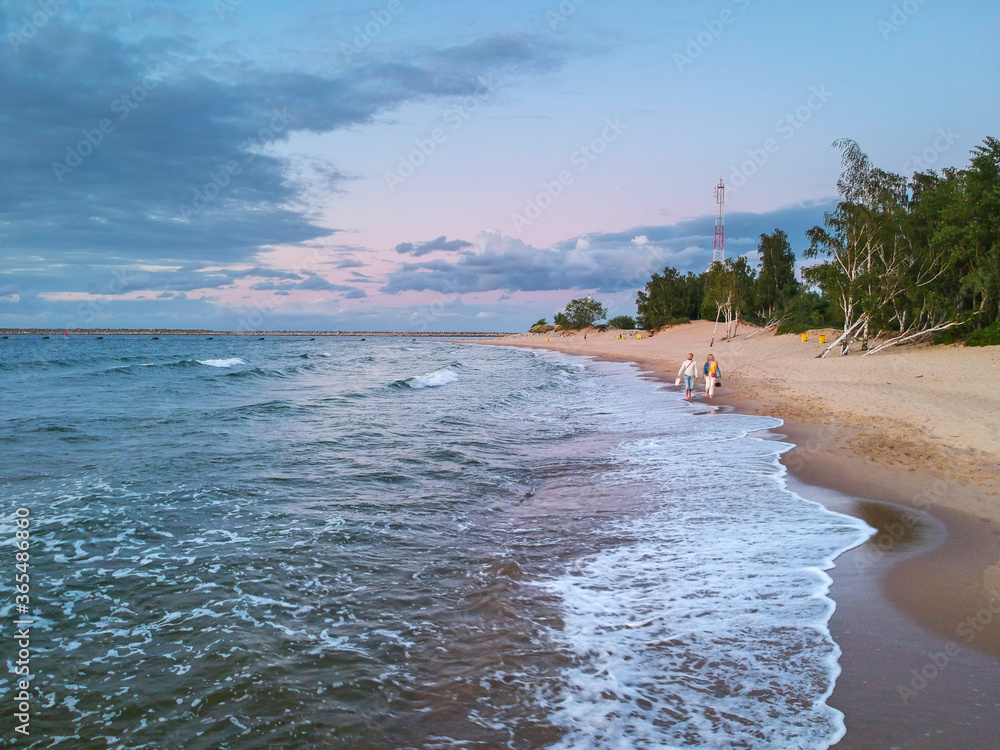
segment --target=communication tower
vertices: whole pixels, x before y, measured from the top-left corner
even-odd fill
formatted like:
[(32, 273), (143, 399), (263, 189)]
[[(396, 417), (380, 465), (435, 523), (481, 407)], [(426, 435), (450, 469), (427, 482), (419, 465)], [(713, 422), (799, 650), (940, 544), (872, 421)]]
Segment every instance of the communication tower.
[(722, 263), (725, 259), (725, 240), (724, 217), (724, 195), (725, 189), (723, 180), (721, 178), (716, 188), (716, 194), (717, 212), (715, 230), (713, 258), (713, 263), (718, 262)]

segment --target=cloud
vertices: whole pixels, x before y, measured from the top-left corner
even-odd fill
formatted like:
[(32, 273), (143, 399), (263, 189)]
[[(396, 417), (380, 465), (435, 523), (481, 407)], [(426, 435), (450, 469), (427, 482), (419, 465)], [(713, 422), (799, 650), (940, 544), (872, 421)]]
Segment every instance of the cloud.
[(287, 293), (292, 290), (307, 291), (320, 291), (345, 292), (344, 297), (350, 299), (363, 297), (367, 296), (365, 292), (357, 287), (335, 284), (315, 273), (307, 273), (304, 280), (293, 282), (294, 281), (278, 282), (270, 281), (254, 284), (250, 288), (257, 291), (271, 291)]
[(371, 56), (345, 70), (329, 66), (322, 73), (264, 67), (202, 46), (189, 34), (199, 28), (180, 6), (170, 9), (172, 27), (185, 31), (169, 36), (147, 25), (126, 25), (120, 16), (98, 24), (70, 11), (56, 16), (24, 45), (0, 44), (0, 100), (6, 104), (0, 136), (0, 216), (5, 250), (0, 269), (62, 266), (63, 289), (102, 283), (91, 267), (143, 265), (232, 265), (250, 260), (265, 247), (300, 244), (338, 231), (312, 221), (308, 207), (317, 190), (334, 191), (346, 180), (333, 163), (312, 157), (281, 157), (270, 148), (296, 131), (323, 133), (370, 123), (406, 103), (473, 94), (482, 90), (481, 77), (496, 71), (515, 75), (553, 67), (559, 54), (534, 37), (501, 34), (429, 53), (410, 53), (386, 62)]
[(591, 241), (590, 247), (579, 249), (562, 247), (540, 249), (496, 231), (486, 231), (477, 238), (476, 251), (464, 254), (455, 261), (437, 260), (405, 264), (389, 275), (382, 291), (392, 294), (408, 290), (419, 291), (428, 290), (448, 294), (502, 290), (536, 291), (553, 289), (584, 288), (606, 291), (618, 291), (635, 285), (636, 280), (648, 278), (653, 269), (661, 269), (673, 254), (668, 248), (654, 248), (648, 253), (640, 255), (630, 251), (627, 246), (601, 246)]
[(448, 241), (445, 236), (441, 236), (428, 242), (414, 244), (414, 243), (407, 242), (396, 245), (395, 251), (400, 254), (409, 254), (415, 257), (419, 257), (435, 251), (458, 252), (473, 246), (470, 242), (459, 240)]
[[(464, 253), (457, 259), (404, 263), (388, 275), (381, 291), (392, 294), (408, 291), (433, 291), (445, 294), (459, 294), (494, 291), (535, 291), (573, 289), (595, 290), (602, 293), (615, 293), (642, 288), (654, 272), (661, 272), (667, 266), (698, 273), (705, 270), (711, 261), (714, 241), (714, 217), (706, 216), (672, 225), (635, 227), (622, 232), (591, 234), (562, 241), (547, 249), (541, 249), (495, 231), (481, 232), (472, 251)], [(731, 256), (755, 251), (759, 235), (778, 227), (785, 228), (790, 237), (800, 237), (799, 246), (805, 247), (804, 230), (822, 221), (823, 213), (833, 204), (820, 203), (781, 209), (765, 214), (735, 213), (727, 219)]]

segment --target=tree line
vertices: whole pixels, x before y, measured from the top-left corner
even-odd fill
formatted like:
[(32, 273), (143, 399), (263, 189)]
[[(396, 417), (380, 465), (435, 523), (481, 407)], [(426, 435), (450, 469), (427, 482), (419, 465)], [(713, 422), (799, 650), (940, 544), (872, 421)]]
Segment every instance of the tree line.
[(741, 319), (789, 333), (827, 326), (842, 330), (823, 356), (839, 344), (844, 355), (857, 343), (869, 353), (899, 344), (934, 338), (940, 342), (962, 337), (969, 343), (1000, 343), (1000, 141), (991, 137), (973, 149), (968, 167), (916, 173), (909, 179), (873, 166), (855, 141), (844, 139), (833, 144), (841, 151), (843, 171), (837, 184), (840, 200), (822, 223), (806, 232), (810, 243), (803, 256), (814, 263), (802, 269), (800, 282), (795, 273), (796, 258), (785, 232), (779, 229), (759, 237), (757, 268), (752, 268), (744, 256), (715, 263), (703, 274), (683, 273), (669, 266), (651, 279), (637, 297), (638, 325), (647, 330), (703, 318), (724, 324), (727, 338), (735, 335)]

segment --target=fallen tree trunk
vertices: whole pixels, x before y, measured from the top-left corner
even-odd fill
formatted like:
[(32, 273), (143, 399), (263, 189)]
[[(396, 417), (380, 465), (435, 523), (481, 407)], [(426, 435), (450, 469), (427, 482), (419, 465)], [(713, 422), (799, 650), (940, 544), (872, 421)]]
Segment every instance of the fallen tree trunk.
[(917, 338), (923, 337), (959, 324), (959, 321), (954, 321), (947, 323), (939, 324), (935, 326), (912, 333), (905, 333), (893, 338), (874, 348), (868, 350), (863, 356), (869, 356), (887, 348), (895, 346)]
[[(867, 320), (867, 316), (862, 315), (851, 327), (847, 329), (832, 343), (820, 354), (816, 358), (825, 358), (830, 351), (838, 344), (852, 334)], [(846, 354), (846, 350), (842, 353)]]
[(783, 316), (779, 318), (773, 318), (766, 323), (763, 327), (745, 336), (743, 340), (747, 340), (772, 328), (779, 326), (788, 316)]

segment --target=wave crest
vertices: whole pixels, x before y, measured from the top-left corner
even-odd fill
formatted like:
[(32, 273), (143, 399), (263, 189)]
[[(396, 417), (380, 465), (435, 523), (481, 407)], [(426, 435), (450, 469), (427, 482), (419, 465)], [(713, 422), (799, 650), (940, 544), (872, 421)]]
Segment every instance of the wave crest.
[(459, 375), (453, 368), (461, 366), (457, 363), (455, 363), (423, 375), (415, 376), (401, 380), (395, 381), (392, 385), (413, 389), (420, 389), (443, 386), (455, 382), (459, 379)]
[(218, 359), (197, 360), (199, 364), (221, 368), (227, 368), (239, 365), (244, 365), (248, 363), (244, 360), (237, 357), (231, 357), (233, 358)]

